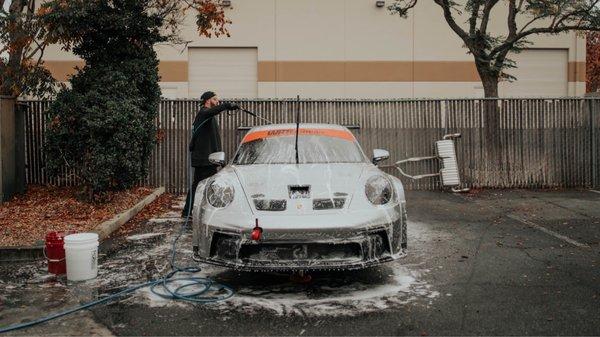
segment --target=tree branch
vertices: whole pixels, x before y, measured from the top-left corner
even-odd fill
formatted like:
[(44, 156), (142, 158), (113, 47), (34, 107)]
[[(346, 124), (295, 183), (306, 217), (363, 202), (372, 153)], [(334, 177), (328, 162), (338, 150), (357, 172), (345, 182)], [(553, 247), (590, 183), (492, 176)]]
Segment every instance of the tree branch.
[(514, 37), (517, 33), (516, 17), (517, 11), (516, 4), (516, 0), (509, 0), (509, 7), (508, 11), (509, 11), (507, 18), (508, 33), (508, 37), (509, 39)]
[[(551, 17), (547, 13), (543, 15), (538, 15), (528, 22), (518, 32), (510, 33), (516, 26), (516, 18), (509, 16), (509, 26), (513, 26), (509, 30), (509, 35), (505, 42), (493, 49), (490, 53), (491, 57), (496, 58), (500, 54), (506, 51), (512, 49), (515, 43), (531, 35), (542, 34), (554, 34), (573, 30), (576, 31), (600, 31), (600, 26), (596, 25), (592, 22), (587, 22), (583, 23), (580, 19), (576, 24), (570, 25), (564, 25), (564, 23), (570, 21), (570, 18), (585, 14), (591, 13), (595, 8), (600, 2), (600, 0), (595, 0), (588, 6), (578, 8), (561, 15), (562, 10), (557, 10), (553, 20), (548, 26), (531, 28), (528, 30), (524, 30), (534, 22), (540, 19)], [(516, 15), (516, 9), (509, 13)], [(511, 23), (511, 18), (513, 23)]]
[(456, 22), (452, 15), (451, 11), (452, 7), (449, 2), (449, 0), (434, 0), (434, 2), (440, 6), (443, 10), (444, 17), (448, 24), (451, 28), (466, 44), (470, 44), (469, 36)]
[(398, 13), (401, 17), (406, 17), (408, 11), (415, 7), (418, 1), (419, 0), (395, 0), (393, 4), (386, 8), (392, 12)]
[(479, 12), (481, 5), (481, 0), (472, 0), (473, 4), (472, 3), (471, 15), (469, 19), (470, 26), (469, 28), (469, 32), (471, 36), (474, 36), (476, 33), (477, 20), (479, 17)]
[(42, 53), (44, 48), (45, 50), (45, 46), (44, 44), (40, 44), (37, 40), (34, 39), (33, 41), (36, 45), (36, 48), (34, 49), (30, 52), (25, 54), (23, 58), (26, 59), (30, 59), (34, 57), (39, 51), (42, 51)]
[(27, 3), (27, 0), (13, 0), (10, 5), (9, 8), (9, 12), (15, 14), (22, 14), (23, 10), (25, 7)]
[(486, 33), (491, 11), (496, 4), (497, 4), (499, 0), (490, 0), (486, 2), (486, 5), (483, 10), (483, 14), (481, 22), (480, 29), (481, 33), (485, 35)]
[(595, 8), (593, 7), (596, 7), (600, 0), (595, 0), (590, 6), (583, 8), (579, 10), (573, 11), (572, 12), (565, 15), (560, 19), (558, 20), (554, 26), (558, 26), (565, 22), (569, 20), (569, 18), (579, 14), (585, 14), (589, 12)]
[(536, 21), (545, 17), (546, 16), (534, 16), (531, 20), (526, 23), (519, 31), (518, 33), (520, 33), (522, 32), (528, 27)]
[(27, 13), (29, 14), (33, 14), (35, 11), (35, 0), (29, 0), (29, 2), (27, 6)]

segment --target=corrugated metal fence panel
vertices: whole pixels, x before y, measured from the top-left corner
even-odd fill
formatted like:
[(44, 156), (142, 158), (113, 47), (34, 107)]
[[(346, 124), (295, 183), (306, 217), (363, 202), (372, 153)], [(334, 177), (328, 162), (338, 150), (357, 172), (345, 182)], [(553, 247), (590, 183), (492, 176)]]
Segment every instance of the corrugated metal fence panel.
[[(374, 147), (390, 150), (391, 157), (388, 164), (404, 158), (434, 154), (434, 142), (445, 134), (458, 132), (462, 134), (456, 146), (462, 180), (465, 187), (581, 187), (600, 186), (600, 99), (565, 98), (561, 99), (508, 99), (386, 100), (368, 101), (334, 100), (238, 100), (234, 102), (275, 123), (293, 123), (298, 109), (303, 122), (331, 123), (361, 126), (354, 133), (368, 157)], [(198, 108), (198, 100), (163, 100), (160, 105), (157, 123), (159, 140), (150, 160), (147, 184), (155, 186), (165, 186), (169, 192), (182, 193), (187, 189), (189, 176), (188, 146), (192, 123)], [(65, 169), (62, 179), (50, 179), (46, 173), (42, 148), (47, 117), (45, 113), (50, 103), (46, 101), (24, 101), (28, 110), (26, 114), (26, 159), (28, 183), (72, 185), (77, 183), (75, 172)], [(238, 130), (238, 126), (251, 126), (265, 124), (263, 120), (239, 112), (232, 114), (221, 114), (218, 119), (221, 128), (224, 151), (232, 157), (244, 133)], [(486, 104), (498, 105), (499, 127), (496, 131), (501, 147), (499, 165), (494, 164), (486, 152), (485, 122)], [(438, 178), (413, 181), (402, 178), (407, 189), (435, 189), (441, 187)], [(435, 172), (439, 169), (437, 161), (410, 163), (406, 168), (411, 173)], [(397, 170), (385, 167), (386, 172), (397, 175)]]

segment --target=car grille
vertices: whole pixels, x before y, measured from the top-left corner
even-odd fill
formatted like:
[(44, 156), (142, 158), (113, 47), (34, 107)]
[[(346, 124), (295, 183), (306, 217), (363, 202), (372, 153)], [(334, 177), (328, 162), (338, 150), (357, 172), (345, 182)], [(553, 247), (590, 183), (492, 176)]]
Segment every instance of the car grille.
[(323, 199), (313, 199), (313, 209), (316, 210), (336, 209), (340, 209), (343, 208), (346, 200), (345, 198), (337, 198), (329, 199), (331, 198), (327, 198)]
[(213, 236), (211, 241), (210, 254), (211, 257), (216, 257), (222, 259), (236, 259), (241, 239), (239, 236), (215, 232)]
[(286, 209), (287, 205), (287, 201), (284, 199), (254, 199), (254, 204), (257, 210), (266, 211), (283, 211)]
[(314, 243), (298, 244), (290, 243), (268, 244), (270, 243), (247, 245), (242, 245), (240, 252), (240, 259), (247, 261), (263, 261), (267, 262), (280, 261), (302, 261), (306, 260), (319, 261), (327, 260), (332, 261), (337, 260), (362, 259), (361, 244), (353, 242), (351, 243), (341, 243), (337, 244), (329, 243)]

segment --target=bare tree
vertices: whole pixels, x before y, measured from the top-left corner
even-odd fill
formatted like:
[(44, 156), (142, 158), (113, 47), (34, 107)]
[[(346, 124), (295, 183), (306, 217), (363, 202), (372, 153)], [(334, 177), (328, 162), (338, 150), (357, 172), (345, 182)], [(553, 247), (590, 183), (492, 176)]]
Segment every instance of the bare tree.
[[(509, 52), (517, 53), (530, 43), (529, 38), (534, 35), (545, 34), (557, 34), (570, 31), (600, 31), (600, 15), (599, 0), (456, 0), (432, 0), (441, 10), (441, 14), (451, 30), (462, 40), (469, 53), (473, 55), (476, 67), (483, 85), (485, 97), (492, 98), (498, 97), (498, 84), (501, 79), (510, 80), (515, 78), (505, 71), (515, 67), (515, 62), (508, 58)], [(483, 103), (483, 122), (487, 162), (492, 170), (501, 172), (502, 160), (501, 150), (502, 146), (499, 132), (500, 120), (497, 101), (491, 100)], [(492, 11), (500, 6), (507, 6), (506, 31), (505, 35), (491, 32), (489, 26)], [(419, 0), (395, 0), (388, 8), (391, 12), (405, 18), (412, 9), (417, 5)], [(466, 16), (467, 20), (463, 23), (457, 20)]]
[[(498, 84), (500, 79), (515, 79), (505, 71), (515, 67), (515, 63), (508, 58), (509, 52), (519, 52), (530, 43), (529, 38), (534, 35), (545, 34), (556, 34), (571, 31), (600, 31), (600, 13), (599, 0), (466, 0), (462, 1), (444, 0), (432, 0), (442, 9), (441, 13), (449, 27), (464, 42), (464, 46), (473, 55), (476, 67), (484, 88), (485, 97), (498, 97)], [(506, 27), (507, 34), (503, 35), (491, 32), (488, 26), (493, 10), (498, 6), (507, 6)], [(407, 18), (408, 12), (417, 5), (418, 0), (397, 0), (387, 8), (393, 13)], [(457, 20), (464, 15), (469, 18), (464, 24)]]

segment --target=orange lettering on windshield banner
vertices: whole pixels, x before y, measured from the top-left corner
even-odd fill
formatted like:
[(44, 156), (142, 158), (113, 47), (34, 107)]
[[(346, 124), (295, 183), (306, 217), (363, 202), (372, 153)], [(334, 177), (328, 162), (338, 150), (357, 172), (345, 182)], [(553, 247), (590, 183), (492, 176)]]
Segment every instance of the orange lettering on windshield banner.
[[(276, 129), (272, 130), (256, 131), (248, 134), (243, 138), (242, 143), (250, 142), (255, 140), (267, 138), (276, 137), (295, 136), (296, 132), (296, 129)], [(301, 135), (311, 135), (329, 137), (339, 138), (351, 141), (355, 140), (354, 136), (349, 132), (345, 130), (329, 129), (312, 129), (300, 128), (298, 133)]]

